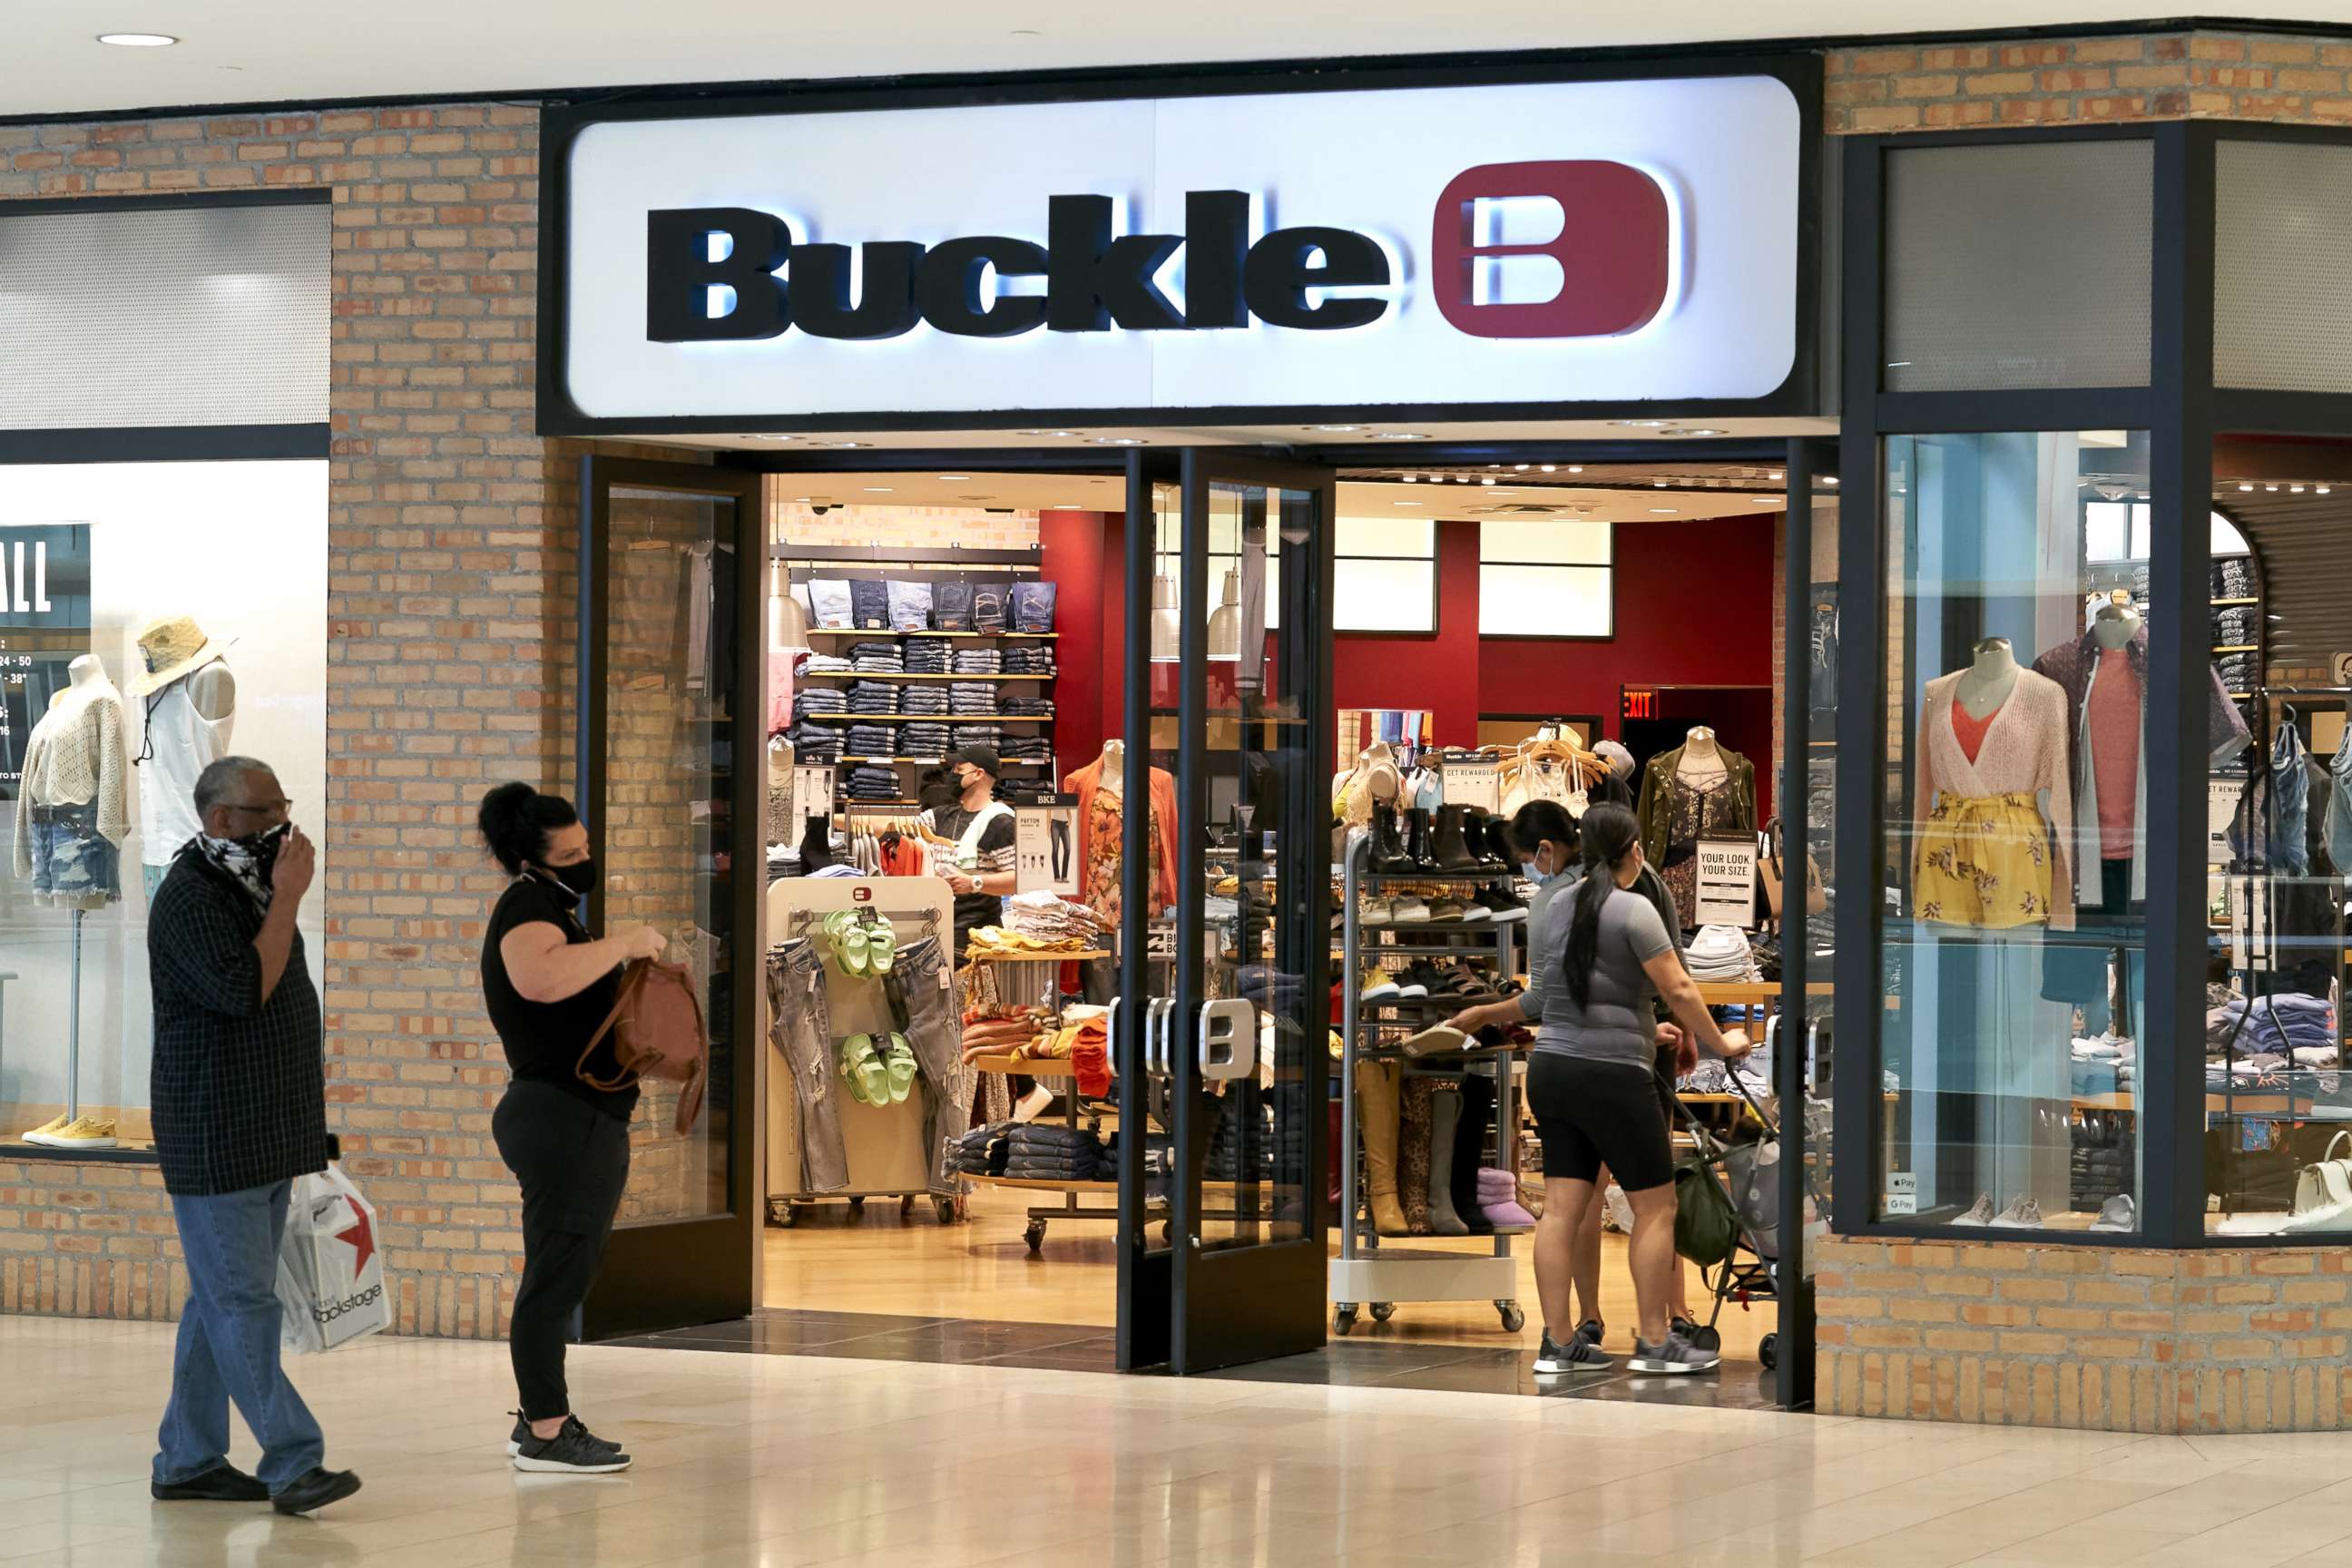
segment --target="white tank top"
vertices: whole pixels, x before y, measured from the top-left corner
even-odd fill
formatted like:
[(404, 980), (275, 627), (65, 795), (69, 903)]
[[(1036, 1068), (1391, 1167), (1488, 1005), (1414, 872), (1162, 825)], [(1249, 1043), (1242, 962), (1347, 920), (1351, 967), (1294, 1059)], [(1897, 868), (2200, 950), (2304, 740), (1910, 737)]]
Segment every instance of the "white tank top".
[(138, 773), (143, 863), (156, 868), (169, 865), (179, 849), (202, 830), (193, 802), (197, 775), (211, 763), (227, 754), (234, 714), (210, 721), (198, 712), (189, 693), (193, 672), (153, 697), (147, 719), (146, 743)]

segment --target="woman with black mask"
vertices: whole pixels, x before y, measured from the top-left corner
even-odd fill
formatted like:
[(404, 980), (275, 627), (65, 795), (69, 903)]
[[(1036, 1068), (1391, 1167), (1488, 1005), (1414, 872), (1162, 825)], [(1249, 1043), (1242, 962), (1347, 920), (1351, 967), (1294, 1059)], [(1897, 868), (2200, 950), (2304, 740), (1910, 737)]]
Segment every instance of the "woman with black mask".
[[(570, 802), (511, 782), (488, 792), (477, 819), (485, 845), (511, 879), (494, 908), (485, 935), (480, 969), (487, 1009), (502, 1042), (513, 1079), (493, 1114), (492, 1132), (501, 1156), (520, 1183), (525, 1264), (512, 1314), (509, 1352), (522, 1405), (507, 1447), (517, 1469), (540, 1472), (607, 1473), (631, 1463), (618, 1444), (593, 1437), (572, 1412), (564, 1375), (564, 1349), (575, 1313), (595, 1276), (624, 1191), (629, 1164), (628, 1127), (639, 1090), (596, 1089), (581, 1078), (582, 1055), (615, 1006), (620, 968), (631, 959), (658, 957), (667, 942), (650, 928), (636, 927), (601, 940), (591, 937), (575, 907), (597, 884), (586, 832)], [(609, 1036), (587, 1060), (589, 1072), (607, 1082), (622, 1076)]]

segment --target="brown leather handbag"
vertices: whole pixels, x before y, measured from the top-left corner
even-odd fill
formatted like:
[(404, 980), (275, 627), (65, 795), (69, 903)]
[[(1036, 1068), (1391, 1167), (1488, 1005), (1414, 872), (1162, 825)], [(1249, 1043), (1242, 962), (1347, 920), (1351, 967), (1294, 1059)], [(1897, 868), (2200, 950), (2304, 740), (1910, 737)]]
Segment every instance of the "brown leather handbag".
[[(615, 1006), (583, 1050), (574, 1071), (582, 1082), (608, 1092), (650, 1078), (683, 1084), (676, 1118), (676, 1131), (686, 1134), (698, 1115), (706, 1094), (709, 1039), (693, 976), (683, 964), (640, 958), (624, 967)], [(610, 1034), (620, 1071), (607, 1079), (588, 1067), (589, 1057)]]
[[(1768, 822), (1764, 829), (1767, 847), (1759, 877), (1762, 885), (1769, 918), (1777, 923), (1781, 918), (1785, 879), (1783, 823), (1777, 816)], [(1805, 854), (1805, 908), (1809, 916), (1825, 911), (1827, 901), (1818, 865), (1809, 848)]]

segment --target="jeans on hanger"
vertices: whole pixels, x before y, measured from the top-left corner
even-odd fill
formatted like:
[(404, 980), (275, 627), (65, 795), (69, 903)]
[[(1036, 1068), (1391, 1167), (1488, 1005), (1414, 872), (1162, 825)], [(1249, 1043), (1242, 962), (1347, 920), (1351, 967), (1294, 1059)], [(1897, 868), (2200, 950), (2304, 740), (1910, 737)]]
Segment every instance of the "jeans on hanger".
[(802, 939), (771, 950), (767, 956), (772, 1011), (770, 1042), (784, 1058), (801, 1110), (801, 1142), (805, 1189), (813, 1194), (843, 1191), (848, 1186), (848, 1171), (836, 1095), (835, 1059), (823, 965), (814, 942)]
[(2347, 727), (2345, 739), (2327, 764), (2334, 788), (2329, 795), (2325, 837), (2330, 858), (2340, 873), (2352, 865), (2352, 727)]
[(961, 1139), (969, 1128), (970, 1093), (959, 1100), (957, 1090), (965, 1072), (961, 1058), (961, 1034), (947, 956), (939, 938), (925, 937), (898, 951), (892, 971), (895, 999), (903, 1003), (906, 1017), (904, 1031), (928, 1089), (924, 1143), (933, 1194), (952, 1197), (958, 1186), (948, 1145)]
[(2273, 745), (2271, 764), (2272, 825), (2269, 850), (2274, 867), (2294, 877), (2309, 875), (2308, 830), (2309, 755), (2299, 731), (2292, 722), (2282, 722)]

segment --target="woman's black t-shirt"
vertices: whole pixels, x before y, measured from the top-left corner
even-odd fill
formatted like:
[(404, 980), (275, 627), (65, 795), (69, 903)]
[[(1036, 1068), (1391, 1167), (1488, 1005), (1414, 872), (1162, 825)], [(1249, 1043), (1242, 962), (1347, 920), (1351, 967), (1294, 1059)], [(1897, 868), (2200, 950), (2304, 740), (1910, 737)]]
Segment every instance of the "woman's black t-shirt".
[[(536, 922), (553, 924), (573, 946), (593, 940), (574, 912), (569, 893), (529, 871), (511, 883), (494, 909), (485, 937), (480, 966), (486, 1004), (515, 1079), (550, 1083), (625, 1122), (631, 1117), (640, 1092), (635, 1084), (610, 1092), (593, 1089), (577, 1077), (581, 1052), (616, 1005), (620, 972), (616, 967), (574, 995), (553, 1003), (532, 1002), (520, 994), (509, 979), (500, 944), (506, 935), (519, 927)], [(609, 1036), (588, 1059), (589, 1070), (607, 1080), (619, 1074), (618, 1061)]]

